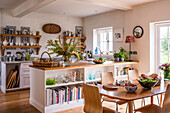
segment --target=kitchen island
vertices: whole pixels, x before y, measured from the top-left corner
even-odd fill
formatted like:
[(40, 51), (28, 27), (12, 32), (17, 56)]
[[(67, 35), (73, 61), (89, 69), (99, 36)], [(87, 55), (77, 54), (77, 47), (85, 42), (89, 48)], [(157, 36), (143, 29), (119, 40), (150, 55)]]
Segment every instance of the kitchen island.
[[(120, 66), (127, 67), (125, 66), (132, 67), (138, 67), (133, 65), (138, 64), (138, 61), (128, 62), (116, 62), (108, 61), (103, 64), (95, 64), (92, 62), (82, 61), (84, 62), (73, 63), (72, 66), (66, 67), (54, 67), (50, 68), (44, 67), (35, 67), (31, 65), (29, 66), (31, 67), (30, 72), (31, 72), (30, 79), (30, 104), (32, 105), (40, 111), (44, 113), (50, 113), (64, 110), (80, 106), (84, 105), (83, 104), (82, 93), (78, 91), (82, 91), (81, 88), (82, 83), (88, 83), (99, 82), (101, 81), (100, 76), (101, 73), (106, 72), (113, 72), (115, 81), (119, 76), (127, 77), (128, 80), (128, 75), (121, 75), (117, 76), (117, 67), (122, 67)], [(50, 78), (54, 78), (57, 82), (57, 83), (53, 85), (46, 85), (46, 80)], [(74, 77), (69, 73), (73, 73), (76, 72), (76, 79), (72, 79), (66, 82), (64, 82), (66, 77)], [(61, 92), (60, 91), (64, 92), (64, 96), (60, 98), (59, 94), (58, 96), (57, 93), (61, 94)], [(65, 93), (69, 91), (71, 92), (71, 96), (67, 93)], [(73, 92), (70, 91), (72, 90)]]

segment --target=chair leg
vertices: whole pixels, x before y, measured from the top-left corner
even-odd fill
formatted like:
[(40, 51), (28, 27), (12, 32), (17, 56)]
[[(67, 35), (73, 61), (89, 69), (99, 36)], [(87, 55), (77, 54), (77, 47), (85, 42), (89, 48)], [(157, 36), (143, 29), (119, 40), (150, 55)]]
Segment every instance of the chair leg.
[(143, 98), (143, 104), (145, 107), (145, 98)]
[(133, 104), (135, 110), (135, 102), (133, 100)]
[(157, 95), (158, 105), (160, 105), (159, 96), (160, 95)]
[(126, 113), (128, 112), (128, 102), (126, 108)]
[(116, 102), (116, 112), (118, 112), (118, 104)]

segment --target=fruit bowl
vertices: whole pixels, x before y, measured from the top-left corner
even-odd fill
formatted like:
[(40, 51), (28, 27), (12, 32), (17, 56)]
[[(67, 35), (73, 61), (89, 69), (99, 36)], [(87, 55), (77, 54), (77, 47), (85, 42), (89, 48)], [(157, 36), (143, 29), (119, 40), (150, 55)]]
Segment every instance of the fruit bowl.
[(103, 64), (105, 62), (103, 61), (94, 61), (96, 60), (92, 61), (96, 64)]
[(125, 84), (125, 88), (129, 93), (133, 93), (137, 90), (138, 86), (138, 85), (133, 84), (129, 83), (127, 83)]
[(103, 64), (105, 62), (104, 58), (99, 58), (99, 60), (94, 60), (92, 61), (96, 64)]
[(141, 85), (142, 86), (146, 89), (150, 89), (156, 85), (158, 81), (159, 80), (153, 79), (139, 79), (138, 81)]

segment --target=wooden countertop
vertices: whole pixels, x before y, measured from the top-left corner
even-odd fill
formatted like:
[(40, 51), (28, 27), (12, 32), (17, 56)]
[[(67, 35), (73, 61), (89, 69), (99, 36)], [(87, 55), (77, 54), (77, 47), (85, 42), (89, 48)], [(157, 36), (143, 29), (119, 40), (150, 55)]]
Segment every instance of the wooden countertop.
[(100, 66), (105, 66), (116, 65), (131, 64), (138, 64), (139, 62), (138, 61), (124, 62), (118, 62), (108, 61), (102, 64), (95, 64), (94, 62), (82, 61), (83, 62), (73, 63), (72, 62), (72, 66), (64, 67), (50, 67), (52, 68), (48, 67), (36, 67), (32, 65), (30, 65), (30, 67), (43, 70), (49, 70), (64, 69), (79, 68), (89, 67)]

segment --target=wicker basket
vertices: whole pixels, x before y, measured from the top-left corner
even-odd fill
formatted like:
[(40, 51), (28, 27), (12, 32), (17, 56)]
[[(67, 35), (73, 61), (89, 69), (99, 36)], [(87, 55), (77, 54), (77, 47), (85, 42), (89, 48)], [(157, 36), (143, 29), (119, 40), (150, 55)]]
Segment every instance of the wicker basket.
[[(41, 56), (40, 61), (33, 61), (33, 66), (40, 67), (58, 67), (59, 66), (59, 62), (57, 61), (52, 61), (51, 57), (49, 53), (45, 51), (45, 52), (42, 53)], [(49, 57), (51, 62), (42, 62), (42, 57), (44, 53), (46, 53), (47, 53)]]

